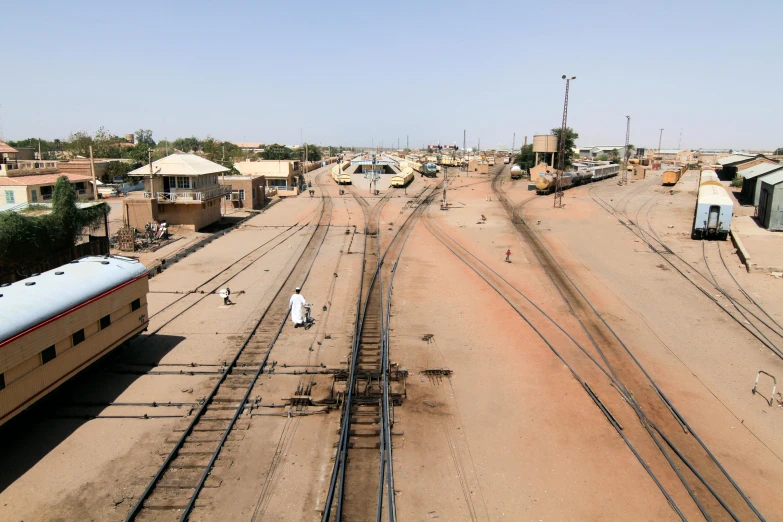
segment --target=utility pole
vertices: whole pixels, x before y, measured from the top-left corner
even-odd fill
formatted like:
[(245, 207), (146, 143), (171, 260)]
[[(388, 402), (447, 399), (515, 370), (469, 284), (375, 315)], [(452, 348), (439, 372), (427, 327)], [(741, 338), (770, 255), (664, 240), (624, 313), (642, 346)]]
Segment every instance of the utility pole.
[(562, 182), (562, 177), (565, 167), (565, 162), (567, 134), (567, 116), (570, 81), (577, 78), (574, 76), (568, 79), (566, 75), (562, 75), (562, 79), (566, 79), (566, 88), (565, 93), (563, 115), (560, 138), (558, 157), (559, 168), (556, 174), (556, 183), (554, 201), (554, 208), (562, 208), (562, 199), (563, 195)]
[(512, 160), (514, 156), (515, 140), (515, 134), (514, 132), (512, 140), (511, 156)]
[(467, 172), (466, 151), (466, 130), (463, 130), (463, 139), (462, 162), (465, 169)]
[(629, 144), (630, 122), (630, 117), (631, 116), (627, 115), (627, 125), (625, 143), (624, 159), (621, 180), (621, 184), (627, 183), (627, 174), (628, 156), (629, 152), (628, 150)]
[(406, 149), (410, 150), (408, 149), (410, 148), (409, 146), (409, 135), (406, 135)]
[[(97, 200), (98, 198), (97, 186), (95, 172), (93, 152), (92, 145), (89, 146), (90, 158), (90, 164), (92, 180), (93, 190), (93, 200)], [(40, 158), (40, 140), (39, 142), (39, 160)]]
[(681, 127), (680, 133), (678, 145), (678, 149), (682, 150), (681, 146), (682, 138), (682, 129)]
[(480, 138), (478, 139), (478, 143), (477, 147), (478, 151), (476, 152), (480, 153)]
[(441, 210), (448, 210), (447, 195), (448, 177), (447, 179), (448, 170), (448, 166), (444, 166), (444, 170), (443, 195), (441, 205)]
[(660, 154), (661, 148), (662, 136), (663, 128), (660, 129), (659, 142), (658, 151)]

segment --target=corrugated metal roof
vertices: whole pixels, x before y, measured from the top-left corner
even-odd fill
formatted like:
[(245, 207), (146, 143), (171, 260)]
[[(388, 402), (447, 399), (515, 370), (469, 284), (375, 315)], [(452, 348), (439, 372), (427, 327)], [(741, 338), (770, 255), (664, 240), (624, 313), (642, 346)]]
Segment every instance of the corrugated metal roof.
[(733, 163), (750, 159), (755, 156), (749, 155), (742, 155), (734, 154), (717, 160), (720, 165), (725, 165)]
[[(226, 172), (231, 170), (195, 154), (186, 153), (188, 154), (173, 154), (160, 159), (152, 163), (153, 171), (154, 175), (165, 176), (174, 176), (178, 175), (183, 176), (202, 175)], [(144, 166), (130, 172), (129, 176), (148, 176), (150, 172), (149, 164)]]
[(741, 171), (741, 176), (746, 179), (752, 179), (758, 176), (764, 175), (777, 170), (783, 169), (783, 165), (778, 165), (763, 163)]
[(72, 308), (142, 275), (146, 272), (145, 266), (135, 260), (118, 256), (92, 256), (83, 258), (63, 266), (0, 288), (0, 343)]
[(659, 151), (657, 151), (657, 153), (666, 154), (677, 154), (684, 151), (681, 149), (662, 149)]
[(781, 172), (776, 172), (765, 177), (761, 179), (762, 183), (766, 183), (772, 185), (776, 185), (783, 182), (783, 171), (779, 171)]

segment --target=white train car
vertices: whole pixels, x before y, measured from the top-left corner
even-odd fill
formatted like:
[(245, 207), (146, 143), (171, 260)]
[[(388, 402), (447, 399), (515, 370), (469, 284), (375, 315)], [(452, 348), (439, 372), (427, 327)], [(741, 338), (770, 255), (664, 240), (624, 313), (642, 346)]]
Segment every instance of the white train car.
[(715, 171), (711, 170), (703, 170), (700, 175), (699, 186), (708, 185), (714, 185), (722, 187), (723, 186), (720, 181)]
[(600, 181), (600, 180), (616, 176), (620, 171), (620, 165), (614, 164), (609, 164), (607, 165), (597, 165), (592, 168), (592, 173), (593, 175), (589, 178), (593, 181)]
[(11, 284), (0, 285), (0, 425), (5, 423), (103, 356), (142, 332), (148, 325), (147, 299), (148, 287), (148, 271), (139, 261), (117, 256), (99, 256), (82, 258), (60, 267)]
[(724, 188), (719, 184), (706, 183), (700, 185), (697, 198), (692, 234), (692, 238), (713, 238), (726, 239), (729, 233), (733, 214), (733, 201)]

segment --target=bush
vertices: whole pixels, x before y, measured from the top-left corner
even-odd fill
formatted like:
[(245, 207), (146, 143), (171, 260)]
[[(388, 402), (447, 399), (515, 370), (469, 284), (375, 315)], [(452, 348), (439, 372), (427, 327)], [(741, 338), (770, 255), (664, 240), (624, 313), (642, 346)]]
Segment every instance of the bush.
[(41, 216), (28, 216), (12, 211), (0, 213), (0, 266), (20, 266), (37, 261), (61, 250), (72, 247), (85, 227), (93, 229), (100, 225), (110, 209), (105, 203), (85, 209), (76, 209), (76, 194), (67, 177), (61, 176), (57, 181), (53, 191), (52, 212)]
[(731, 185), (733, 187), (742, 187), (743, 182), (743, 178), (739, 176), (737, 176), (732, 180)]

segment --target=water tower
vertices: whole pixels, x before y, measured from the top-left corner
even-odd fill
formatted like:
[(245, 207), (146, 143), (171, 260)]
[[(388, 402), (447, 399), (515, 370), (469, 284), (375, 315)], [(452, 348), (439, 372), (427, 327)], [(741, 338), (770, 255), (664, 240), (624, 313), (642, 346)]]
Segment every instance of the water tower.
[(550, 162), (550, 166), (554, 167), (554, 154), (558, 152), (557, 136), (552, 134), (547, 134), (543, 135), (534, 135), (533, 140), (533, 151), (535, 154), (535, 162), (537, 166), (539, 163), (539, 154), (544, 153), (544, 160), (546, 160), (546, 154), (551, 154)]

